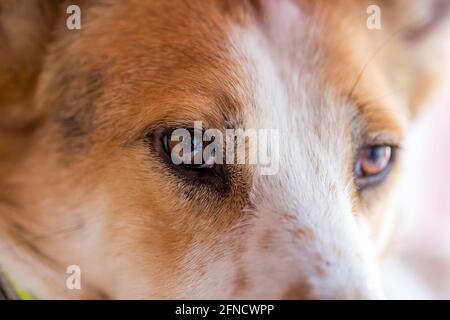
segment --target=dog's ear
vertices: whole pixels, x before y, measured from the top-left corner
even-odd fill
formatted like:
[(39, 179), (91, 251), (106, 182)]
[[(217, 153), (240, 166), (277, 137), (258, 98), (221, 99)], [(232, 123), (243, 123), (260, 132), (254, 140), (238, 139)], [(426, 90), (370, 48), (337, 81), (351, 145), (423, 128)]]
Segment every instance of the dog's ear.
[(25, 1), (9, 0), (0, 0), (0, 129), (16, 129), (27, 126), (35, 116), (30, 101), (38, 75), (41, 69), (47, 45), (50, 41), (54, 22), (59, 9), (60, 1), (54, 0)]
[[(450, 59), (450, 52), (448, 44), (450, 37), (450, 0), (379, 0), (382, 26), (388, 28), (390, 36), (397, 45), (398, 65), (403, 65), (404, 79), (407, 79), (408, 102), (411, 107), (412, 114), (416, 114), (419, 109), (427, 99), (445, 74), (446, 64)], [(404, 89), (406, 84), (402, 83), (397, 86)]]

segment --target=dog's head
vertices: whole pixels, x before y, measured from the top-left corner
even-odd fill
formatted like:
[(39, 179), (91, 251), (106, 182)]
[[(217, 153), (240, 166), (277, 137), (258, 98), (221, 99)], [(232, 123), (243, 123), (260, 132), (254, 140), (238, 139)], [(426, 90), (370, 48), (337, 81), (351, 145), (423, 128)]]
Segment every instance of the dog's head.
[[(433, 70), (421, 53), (435, 42), (429, 38), (440, 25), (434, 0), (420, 3), (428, 14), (415, 21), (408, 20), (417, 10), (411, 3), (379, 1), (377, 7), (363, 1), (332, 2), (328, 1), (111, 1), (81, 1), (81, 30), (67, 30), (64, 3), (54, 6), (44, 1), (34, 7), (9, 1), (1, 4), (0, 57), (3, 78), (0, 79), (3, 134), (2, 189), (0, 219), (1, 236), (8, 244), (0, 255), (5, 268), (23, 285), (29, 285), (38, 296), (56, 297), (87, 296), (166, 298), (372, 298), (382, 297), (378, 262), (387, 245), (394, 221), (397, 179), (402, 157), (401, 146), (411, 119), (433, 80)], [(277, 167), (267, 175), (262, 164), (175, 165), (169, 155), (175, 146), (168, 139), (175, 128), (193, 129), (195, 121), (201, 121), (204, 129), (265, 129), (277, 133)], [(82, 271), (82, 291), (65, 289), (66, 266), (79, 265)], [(381, 29), (372, 29), (366, 20), (376, 17), (380, 8)]]

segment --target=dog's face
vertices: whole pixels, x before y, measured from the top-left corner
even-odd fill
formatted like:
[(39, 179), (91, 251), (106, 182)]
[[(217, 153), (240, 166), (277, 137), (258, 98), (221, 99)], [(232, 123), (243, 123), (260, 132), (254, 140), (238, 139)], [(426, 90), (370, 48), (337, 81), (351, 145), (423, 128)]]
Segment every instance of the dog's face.
[[(0, 218), (5, 237), (32, 265), (33, 269), (19, 263), (11, 251), (4, 263), (15, 266), (17, 278), (27, 279), (39, 297), (98, 296), (131, 298), (382, 298), (378, 265), (392, 229), (402, 142), (415, 104), (424, 90), (416, 81), (422, 72), (408, 50), (415, 40), (404, 40), (404, 34), (392, 36), (397, 30), (393, 20), (384, 20), (382, 30), (369, 30), (366, 26), (368, 4), (357, 0), (339, 4), (326, 1), (154, 1), (96, 1), (81, 4), (83, 19), (82, 30), (68, 31), (62, 18), (54, 21), (54, 31), (30, 100), (40, 119), (12, 171), (5, 175), (19, 209), (5, 205)], [(279, 134), (279, 163), (275, 174), (261, 175), (262, 166), (246, 164), (217, 164), (212, 167), (195, 167), (171, 164), (167, 137), (175, 128), (192, 128), (195, 121), (202, 121), (205, 129), (275, 129)], [(82, 269), (82, 291), (70, 291), (65, 288), (66, 266), (76, 264)]]

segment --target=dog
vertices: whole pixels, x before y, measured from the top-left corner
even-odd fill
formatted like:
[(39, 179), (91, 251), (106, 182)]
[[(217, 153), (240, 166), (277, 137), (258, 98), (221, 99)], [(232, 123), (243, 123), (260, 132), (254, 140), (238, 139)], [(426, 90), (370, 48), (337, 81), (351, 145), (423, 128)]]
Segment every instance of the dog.
[[(110, 0), (77, 1), (81, 14), (81, 29), (66, 28), (68, 1), (1, 0), (0, 9), (0, 259), (1, 273), (40, 299), (380, 299), (390, 296), (381, 283), (380, 263), (389, 250), (398, 222), (396, 218), (402, 162), (412, 160), (403, 157), (402, 144), (417, 114), (439, 82), (440, 48), (447, 24), (448, 1), (431, 1), (183, 0), (122, 1)], [(201, 121), (205, 129), (270, 129), (279, 132), (279, 164), (276, 174), (263, 175), (259, 164), (174, 165), (170, 156), (175, 145), (167, 140), (176, 128), (192, 129), (194, 121)], [(78, 266), (81, 287), (67, 288), (68, 266)], [(367, 20), (378, 13), (379, 27), (371, 28)]]

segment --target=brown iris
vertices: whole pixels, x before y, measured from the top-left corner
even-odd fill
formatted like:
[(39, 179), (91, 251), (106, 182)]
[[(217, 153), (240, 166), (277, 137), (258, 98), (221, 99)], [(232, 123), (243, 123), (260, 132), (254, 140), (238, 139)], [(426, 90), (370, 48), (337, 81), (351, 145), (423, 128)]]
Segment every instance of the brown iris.
[(378, 183), (382, 181), (386, 177), (388, 172), (390, 171), (391, 165), (394, 159), (395, 149), (394, 147), (385, 145), (377, 145), (373, 146), (367, 146), (361, 149), (357, 158), (355, 170), (357, 181), (360, 187), (364, 187)]

